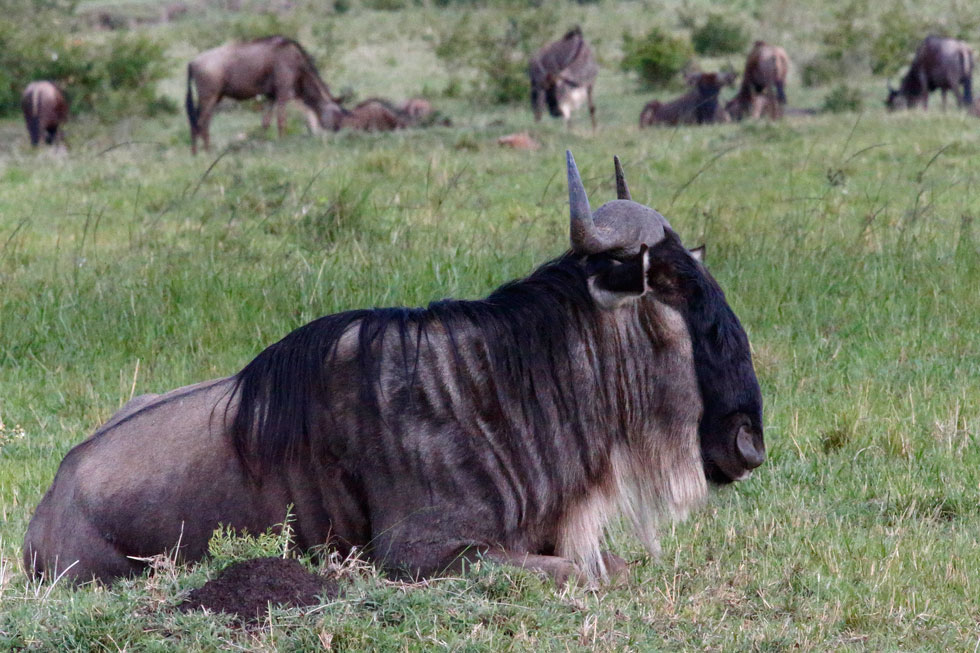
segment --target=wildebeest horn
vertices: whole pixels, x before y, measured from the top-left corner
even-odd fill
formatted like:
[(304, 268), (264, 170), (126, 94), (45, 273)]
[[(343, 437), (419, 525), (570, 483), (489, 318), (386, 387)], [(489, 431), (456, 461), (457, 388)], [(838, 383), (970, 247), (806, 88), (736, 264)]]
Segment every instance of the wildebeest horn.
[(573, 252), (581, 254), (611, 253), (625, 255), (637, 255), (642, 245), (652, 246), (664, 238), (665, 228), (671, 227), (664, 217), (651, 208), (636, 203), (631, 200), (618, 158), (614, 159), (616, 170), (618, 199), (604, 204), (593, 215), (577, 167), (570, 151), (566, 151), (568, 174), (570, 213), (570, 238)]
[(603, 247), (597, 236), (587, 195), (571, 152), (566, 149), (568, 187), (570, 210), (570, 238), (573, 251), (587, 253), (596, 253), (602, 251)]
[(631, 195), (627, 185), (619, 157), (614, 155), (615, 176), (616, 180), (617, 196), (618, 199), (631, 200)]

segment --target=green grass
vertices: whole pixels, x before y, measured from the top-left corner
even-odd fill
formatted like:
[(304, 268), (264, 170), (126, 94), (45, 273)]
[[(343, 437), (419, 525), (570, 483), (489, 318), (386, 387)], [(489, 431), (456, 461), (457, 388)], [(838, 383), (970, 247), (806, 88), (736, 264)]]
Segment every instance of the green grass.
[[(868, 112), (699, 128), (636, 130), (636, 116), (647, 99), (615, 66), (624, 25), (638, 33), (672, 13), (674, 3), (570, 5), (568, 17), (596, 36), (603, 69), (598, 91), (600, 129), (592, 136), (581, 113), (571, 134), (555, 123), (534, 124), (525, 106), (494, 107), (434, 97), (456, 126), (383, 135), (342, 134), (310, 139), (296, 116), (285, 140), (258, 133), (259, 114), (243, 106), (215, 117), (212, 155), (191, 158), (182, 115), (101, 126), (84, 116), (69, 125), (70, 154), (30, 153), (18, 121), (0, 122), (0, 522), (0, 649), (91, 650), (337, 649), (570, 650), (974, 650), (980, 636), (980, 447), (980, 329), (980, 251), (978, 241), (980, 122), (959, 112), (884, 114), (882, 79), (858, 79)], [(594, 205), (613, 197), (612, 154), (624, 160), (634, 198), (663, 212), (688, 245), (708, 243), (708, 263), (750, 335), (765, 402), (769, 461), (748, 481), (714, 493), (706, 507), (663, 534), (664, 555), (651, 561), (626, 531), (614, 528), (610, 547), (634, 562), (629, 584), (600, 590), (560, 589), (517, 570), (489, 567), (422, 586), (391, 583), (360, 562), (307, 561), (350, 584), (345, 597), (312, 610), (279, 611), (252, 632), (237, 630), (224, 617), (175, 613), (171, 607), (231, 560), (280, 550), (281, 541), (218, 541), (215, 560), (101, 588), (37, 585), (19, 570), (20, 546), (26, 524), (64, 454), (135, 393), (156, 392), (237, 371), (265, 346), (317, 316), (354, 307), (420, 304), (443, 297), (476, 298), (561, 252), (568, 243), (563, 151), (574, 150)], [(461, 11), (419, 8), (297, 20), (307, 30), (332, 20), (337, 42), (321, 48), (346, 53), (324, 65), (330, 85), (399, 98), (443, 87), (449, 76), (432, 54), (434, 34)], [(829, 13), (828, 7), (781, 4), (763, 21), (743, 13), (763, 33), (810, 53), (819, 46), (803, 18)], [(145, 28), (166, 39), (177, 62), (186, 60), (206, 27), (184, 21)], [(499, 149), (496, 136), (528, 128), (545, 146), (533, 154)], [(826, 89), (801, 89), (795, 79), (788, 90), (792, 105), (817, 106)], [(181, 62), (165, 85), (178, 98), (183, 83)], [(504, 10), (479, 9), (481, 16), (502, 17)]]

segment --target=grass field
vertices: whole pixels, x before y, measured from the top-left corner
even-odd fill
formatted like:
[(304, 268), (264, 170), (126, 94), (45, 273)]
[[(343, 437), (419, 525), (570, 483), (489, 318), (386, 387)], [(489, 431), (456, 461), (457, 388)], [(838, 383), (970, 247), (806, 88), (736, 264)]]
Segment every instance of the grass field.
[[(83, 116), (69, 125), (70, 153), (30, 152), (19, 120), (0, 124), (0, 649), (57, 650), (721, 650), (976, 650), (980, 643), (980, 328), (980, 234), (980, 121), (959, 111), (885, 114), (883, 78), (857, 78), (867, 110), (764, 123), (637, 131), (635, 118), (648, 99), (617, 67), (621, 33), (673, 21), (674, 2), (606, 2), (563, 6), (564, 23), (580, 22), (594, 38), (603, 68), (597, 89), (600, 129), (592, 135), (582, 114), (570, 133), (556, 123), (534, 124), (525, 105), (497, 107), (437, 96), (450, 77), (432, 51), (440, 27), (458, 19), (463, 10), (416, 7), (385, 13), (356, 7), (344, 15), (284, 14), (311, 40), (325, 32), (333, 40), (314, 46), (330, 85), (398, 99), (428, 91), (455, 126), (387, 134), (306, 135), (297, 112), (285, 140), (258, 131), (259, 113), (245, 106), (216, 115), (211, 155), (190, 157), (185, 118), (179, 115), (101, 125)], [(234, 559), (282, 551), (282, 539), (216, 540), (214, 560), (104, 587), (71, 588), (29, 581), (20, 568), (20, 545), (29, 518), (65, 454), (132, 396), (234, 373), (267, 345), (315, 317), (343, 309), (479, 297), (567, 248), (564, 148), (574, 151), (594, 205), (613, 197), (612, 155), (621, 156), (635, 199), (661, 210), (689, 246), (708, 243), (707, 262), (749, 334), (763, 391), (769, 461), (748, 481), (713, 493), (705, 508), (663, 534), (664, 556), (650, 560), (625, 529), (613, 529), (611, 548), (633, 562), (629, 584), (595, 591), (555, 586), (513, 569), (494, 567), (420, 586), (389, 582), (363, 564), (309, 561), (350, 581), (345, 597), (310, 610), (279, 610), (254, 630), (235, 629), (225, 617), (172, 611), (185, 595)], [(746, 2), (740, 10), (763, 37), (786, 43), (793, 58), (819, 49), (811, 22), (830, 12), (822, 3)], [(169, 43), (175, 73), (162, 86), (177, 101), (182, 93), (184, 60), (221, 39), (222, 13), (209, 12), (202, 18), (140, 28)], [(544, 145), (532, 153), (500, 149), (496, 137), (528, 128)], [(802, 89), (795, 71), (788, 92), (794, 106), (818, 106), (826, 88)], [(504, 20), (505, 10), (474, 9), (483, 18)]]

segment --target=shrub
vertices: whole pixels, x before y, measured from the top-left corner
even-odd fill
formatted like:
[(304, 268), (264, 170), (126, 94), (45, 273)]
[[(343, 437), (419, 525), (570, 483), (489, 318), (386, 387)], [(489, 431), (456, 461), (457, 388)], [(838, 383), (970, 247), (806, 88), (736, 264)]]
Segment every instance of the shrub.
[(103, 42), (93, 43), (64, 35), (68, 30), (46, 30), (26, 29), (26, 25), (14, 20), (0, 24), (0, 114), (14, 114), (19, 112), (20, 95), (29, 80), (48, 79), (60, 84), (69, 98), (72, 114), (95, 112), (101, 119), (110, 120), (123, 115), (138, 113), (143, 114), (176, 109), (172, 102), (159, 97), (156, 92), (156, 83), (168, 73), (163, 45), (143, 35), (120, 33)]
[(621, 67), (624, 71), (637, 73), (642, 85), (655, 88), (667, 85), (687, 64), (693, 56), (691, 45), (685, 38), (672, 36), (660, 28), (655, 27), (642, 38), (637, 38), (625, 32), (623, 36), (623, 48), (624, 56), (621, 62)]
[(870, 59), (871, 69), (874, 74), (894, 75), (905, 65), (914, 51), (922, 35), (920, 26), (916, 24), (902, 4), (895, 4), (880, 17), (879, 24), (879, 33), (871, 44)]
[(874, 38), (875, 33), (868, 18), (868, 5), (861, 0), (852, 0), (845, 5), (840, 6), (820, 38), (822, 46), (821, 53), (805, 65), (802, 73), (804, 85), (814, 86), (849, 77), (857, 73), (867, 70), (870, 58), (870, 45)]
[[(434, 51), (451, 73), (451, 80), (457, 79), (461, 70), (468, 69), (474, 73), (470, 95), (476, 99), (497, 104), (504, 104), (526, 100), (529, 93), (527, 66), (530, 58), (537, 49), (556, 37), (553, 31), (560, 18), (557, 5), (552, 4), (536, 8), (513, 12), (505, 24), (493, 23), (474, 24), (471, 13), (465, 14), (451, 29), (441, 35)], [(453, 81), (447, 91), (459, 92)]]
[(840, 67), (838, 62), (834, 61), (823, 55), (818, 55), (803, 66), (801, 74), (803, 85), (807, 87), (820, 86), (839, 78), (840, 74), (839, 71)]
[(863, 105), (863, 98), (859, 90), (842, 83), (833, 88), (829, 94), (824, 99), (822, 107), (824, 111), (834, 113), (853, 112), (860, 111)]
[(742, 24), (717, 13), (711, 13), (703, 24), (692, 31), (691, 40), (695, 52), (704, 55), (713, 56), (738, 53), (743, 51), (747, 48), (749, 40), (748, 32)]
[(380, 11), (398, 11), (406, 8), (409, 4), (404, 0), (364, 0), (364, 5), (366, 8)]

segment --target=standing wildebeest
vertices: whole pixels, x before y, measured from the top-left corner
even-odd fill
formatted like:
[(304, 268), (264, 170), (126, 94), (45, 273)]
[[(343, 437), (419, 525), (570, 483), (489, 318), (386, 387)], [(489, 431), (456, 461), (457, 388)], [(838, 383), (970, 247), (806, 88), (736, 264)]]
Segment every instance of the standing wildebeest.
[[(337, 126), (330, 122), (336, 101), (321, 78), (310, 55), (295, 41), (281, 36), (271, 36), (243, 43), (231, 43), (203, 52), (188, 64), (186, 108), (190, 125), (192, 152), (196, 154), (198, 137), (203, 138), (205, 150), (210, 149), (209, 124), (216, 105), (225, 96), (241, 101), (264, 95), (270, 102), (262, 118), (262, 127), (267, 129), (271, 121), (273, 102), (277, 110), (278, 133), (281, 138), (285, 130), (286, 106), (290, 100), (299, 99), (305, 108), (310, 129), (315, 132), (319, 126), (332, 129)], [(197, 104), (195, 105), (192, 86), (197, 90)]]
[(327, 543), (346, 553), (355, 545), (395, 575), (428, 576), (481, 556), (565, 578), (598, 580), (623, 560), (601, 551), (604, 527), (616, 510), (629, 516), (647, 549), (658, 551), (658, 522), (683, 515), (706, 495), (708, 480), (725, 483), (743, 479), (764, 460), (762, 402), (746, 336), (717, 283), (656, 211), (631, 201), (616, 159), (618, 198), (592, 213), (574, 161), (568, 153), (571, 250), (479, 301), (442, 300), (426, 307), (356, 310), (315, 319), (265, 350), (235, 376), (134, 399), (91, 436), (68, 453), (30, 523), (25, 539), (24, 562), (35, 575), (108, 580), (144, 569), (141, 559), (178, 546), (183, 559), (201, 558), (218, 524), (258, 533), (282, 521), (291, 505), (297, 546), (304, 549)]
[(640, 129), (656, 124), (703, 124), (728, 121), (727, 115), (720, 105), (718, 100), (721, 87), (735, 83), (735, 73), (705, 73), (689, 75), (685, 78), (692, 89), (680, 97), (665, 104), (655, 100), (649, 102), (641, 112), (639, 122)]
[[(941, 89), (943, 110), (946, 108), (947, 91), (952, 90), (960, 106), (972, 106), (972, 79), (974, 52), (966, 43), (955, 39), (929, 35), (918, 47), (912, 62), (898, 89), (894, 89), (889, 84), (889, 95), (885, 103), (891, 111), (903, 106), (912, 108), (921, 103), (923, 110), (927, 109), (929, 93), (936, 89)], [(958, 87), (962, 84), (962, 94)]]
[(585, 39), (579, 26), (575, 26), (560, 39), (541, 48), (532, 58), (529, 64), (529, 72), (531, 91), (531, 102), (535, 120), (539, 121), (546, 105), (551, 116), (564, 118), (566, 125), (570, 124), (571, 112), (587, 101), (593, 130), (596, 128), (595, 107), (593, 100), (593, 87), (599, 69), (591, 49)]
[(59, 87), (52, 82), (44, 80), (31, 82), (22, 93), (21, 106), (32, 146), (37, 146), (39, 142), (41, 131), (45, 132), (44, 139), (46, 144), (52, 144), (58, 142), (65, 144), (63, 130), (59, 130), (60, 125), (67, 120), (69, 109), (68, 102)]
[[(785, 84), (789, 66), (788, 56), (782, 47), (770, 45), (761, 40), (755, 42), (747, 58), (740, 88), (736, 96), (725, 105), (725, 109), (733, 120), (740, 120), (747, 116), (758, 118), (764, 108), (768, 109), (771, 119), (782, 117), (783, 107), (786, 103)], [(766, 101), (762, 103), (755, 98), (764, 94)]]

